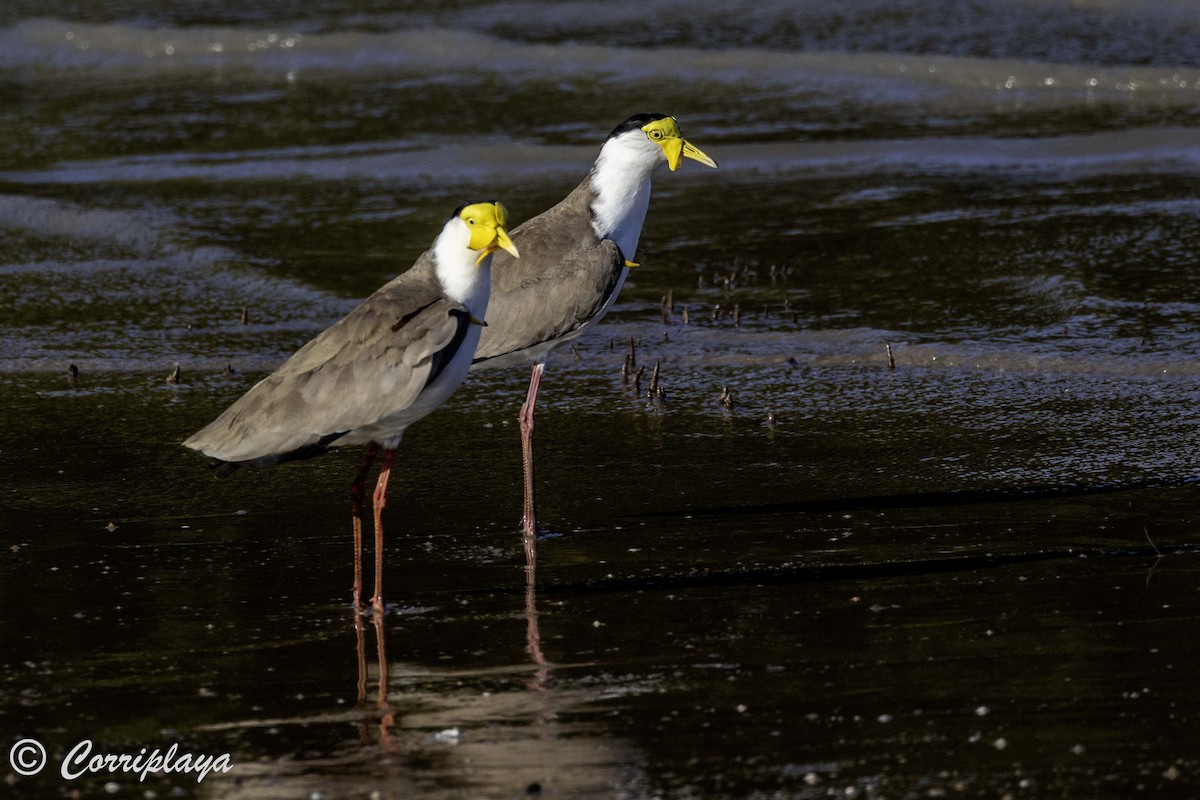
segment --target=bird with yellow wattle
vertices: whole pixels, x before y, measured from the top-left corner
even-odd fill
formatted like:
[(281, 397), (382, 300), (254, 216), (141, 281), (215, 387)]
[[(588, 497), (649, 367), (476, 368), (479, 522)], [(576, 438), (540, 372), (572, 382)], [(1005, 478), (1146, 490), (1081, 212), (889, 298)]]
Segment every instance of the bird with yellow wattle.
[(524, 487), (522, 524), (528, 553), (532, 554), (537, 531), (532, 440), (536, 399), (546, 361), (552, 350), (577, 338), (597, 323), (614, 303), (634, 261), (649, 203), (652, 175), (664, 165), (674, 172), (686, 158), (716, 169), (718, 163), (682, 137), (676, 118), (658, 112), (633, 115), (609, 133), (590, 172), (570, 194), (555, 206), (515, 228), (511, 236), (521, 252), (521, 270), (504, 269), (506, 256), (498, 253), (496, 263), (501, 268), (493, 281), (487, 329), (482, 334), (472, 370), (532, 363), (532, 374), (520, 416)]
[(349, 314), (313, 339), (209, 424), (182, 443), (223, 463), (217, 474), (225, 474), (240, 466), (263, 466), (314, 456), (334, 446), (367, 445), (367, 456), (351, 487), (355, 556), (353, 593), (356, 606), (361, 600), (362, 500), (365, 480), (380, 448), (385, 452), (373, 497), (375, 536), (375, 590), (371, 602), (382, 613), (382, 513), (394, 454), (407, 427), (441, 406), (466, 377), (483, 325), (489, 302), (493, 254), (502, 250), (517, 259), (520, 254), (506, 230), (506, 210), (498, 201), (463, 205), (451, 215), (430, 249), (420, 256), (411, 268), (375, 292)]

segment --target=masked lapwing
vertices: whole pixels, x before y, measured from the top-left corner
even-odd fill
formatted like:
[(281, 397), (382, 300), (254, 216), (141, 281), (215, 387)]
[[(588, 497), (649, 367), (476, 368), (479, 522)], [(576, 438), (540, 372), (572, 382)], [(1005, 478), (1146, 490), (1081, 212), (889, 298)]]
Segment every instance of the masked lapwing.
[[(533, 363), (527, 394), (519, 416), (522, 446), (524, 497), (522, 526), (527, 540), (537, 537), (532, 439), (536, 398), (546, 359), (552, 350), (582, 335), (601, 319), (616, 299), (634, 260), (648, 207), (653, 173), (665, 164), (674, 172), (686, 157), (715, 168), (716, 162), (683, 138), (674, 117), (653, 113), (633, 116), (611, 131), (588, 175), (562, 202), (515, 228), (511, 236), (521, 252), (521, 270), (499, 269), (492, 285), (488, 322), (475, 355), (473, 369)], [(505, 254), (496, 256), (496, 265), (503, 265)]]
[(353, 598), (357, 606), (361, 596), (362, 502), (364, 481), (380, 448), (385, 452), (373, 497), (375, 536), (375, 588), (372, 605), (382, 612), (382, 513), (394, 453), (407, 427), (442, 405), (467, 375), (489, 305), (490, 272), (494, 253), (501, 249), (517, 259), (518, 251), (506, 230), (506, 212), (502, 204), (489, 202), (460, 206), (447, 222), (431, 248), (417, 259), (414, 266), (381, 288), (341, 320), (320, 334), (183, 444), (223, 463), (219, 475), (242, 465), (262, 466), (314, 456), (334, 446), (367, 445), (367, 456), (351, 487), (355, 557)]

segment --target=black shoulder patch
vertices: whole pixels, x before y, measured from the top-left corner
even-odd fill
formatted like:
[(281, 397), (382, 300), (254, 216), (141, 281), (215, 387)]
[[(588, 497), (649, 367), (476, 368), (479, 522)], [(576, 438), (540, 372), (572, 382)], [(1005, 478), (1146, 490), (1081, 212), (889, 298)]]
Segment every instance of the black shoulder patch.
[(441, 350), (433, 354), (431, 361), (431, 368), (425, 384), (427, 386), (434, 382), (461, 347), (466, 336), (471, 323), (471, 314), (464, 309), (451, 308), (448, 312), (450, 316), (454, 317), (457, 323), (457, 327), (454, 335), (450, 342)]

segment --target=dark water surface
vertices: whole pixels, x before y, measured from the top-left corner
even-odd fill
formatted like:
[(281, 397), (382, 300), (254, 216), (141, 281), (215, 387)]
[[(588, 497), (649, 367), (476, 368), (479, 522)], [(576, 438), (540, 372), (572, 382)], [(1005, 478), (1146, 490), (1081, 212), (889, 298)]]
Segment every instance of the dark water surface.
[[(50, 766), (32, 777), (1, 761), (2, 792), (18, 797), (460, 798), (1189, 797), (1200, 795), (1198, 440), (1200, 436), (1200, 203), (1200, 12), (1189, 2), (934, 2), (767, 3), (696, 10), (691, 3), (409, 4), (398, 10), (347, 2), (230, 4), (71, 3), (6, 3), (0, 20), (0, 745), (32, 737), (46, 746)], [(347, 488), (362, 453), (349, 451), (218, 481), (179, 443), (304, 342), (417, 257), (459, 202), (497, 196), (519, 222), (556, 202), (582, 177), (608, 129), (641, 110), (666, 110), (722, 168), (659, 174), (637, 268), (603, 327), (550, 361), (537, 428), (542, 539), (532, 584), (520, 543), (516, 414), (527, 376), (523, 370), (475, 373), (445, 407), (407, 433), (385, 515), (388, 613), (380, 622), (353, 614)], [(61, 761), (84, 739), (100, 754), (163, 750), (230, 756), (229, 773), (59, 775)], [(619, 374), (631, 339), (644, 372), (636, 385)], [(645, 399), (656, 362), (665, 399)]]

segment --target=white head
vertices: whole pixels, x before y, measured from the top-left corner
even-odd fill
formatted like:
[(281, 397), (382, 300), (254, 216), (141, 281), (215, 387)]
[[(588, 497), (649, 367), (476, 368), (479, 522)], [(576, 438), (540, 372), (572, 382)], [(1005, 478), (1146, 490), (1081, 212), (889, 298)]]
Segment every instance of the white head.
[(691, 158), (710, 167), (717, 167), (717, 162), (682, 138), (676, 119), (667, 115), (654, 113), (646, 113), (633, 116), (615, 128), (608, 136), (597, 160), (597, 170), (602, 169), (606, 161), (620, 162), (624, 169), (637, 172), (646, 177), (656, 169), (666, 163), (673, 172), (679, 167), (683, 157)]
[(619, 125), (610, 134), (602, 147), (592, 172), (592, 186), (597, 196), (593, 206), (593, 226), (598, 236), (614, 239), (628, 260), (633, 259), (649, 202), (650, 180), (653, 172), (665, 164), (674, 172), (685, 156), (715, 168), (716, 162), (682, 138), (676, 120), (668, 115), (651, 113), (635, 115)]
[(501, 248), (519, 258), (519, 252), (506, 231), (506, 210), (498, 201), (465, 205), (456, 210), (444, 227), (433, 246), (437, 276), (447, 296), (475, 311), (474, 307), (481, 292), (485, 302), (490, 283), (489, 274), (492, 254)]

